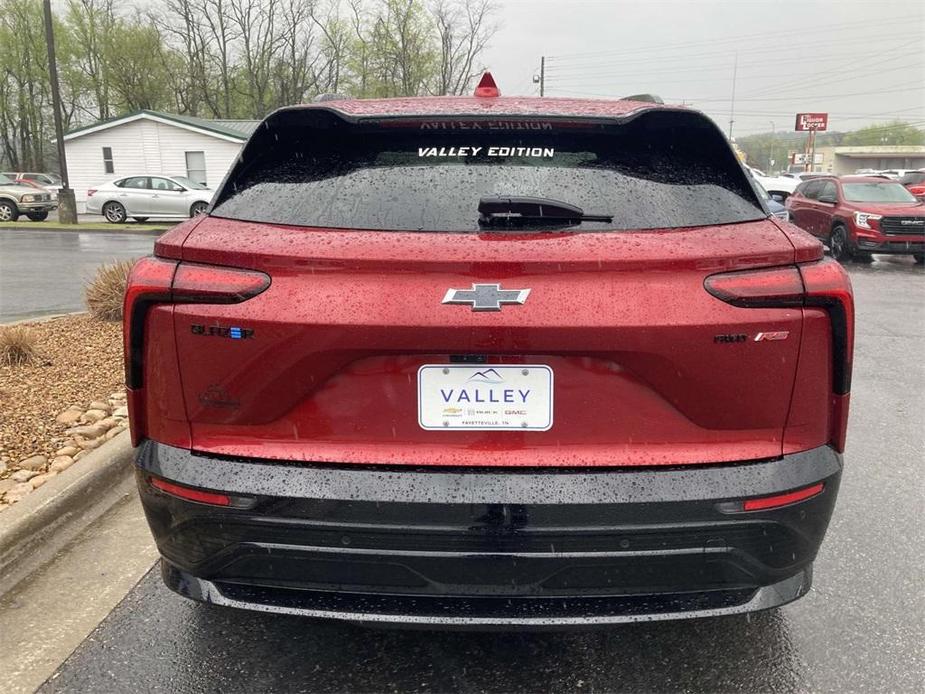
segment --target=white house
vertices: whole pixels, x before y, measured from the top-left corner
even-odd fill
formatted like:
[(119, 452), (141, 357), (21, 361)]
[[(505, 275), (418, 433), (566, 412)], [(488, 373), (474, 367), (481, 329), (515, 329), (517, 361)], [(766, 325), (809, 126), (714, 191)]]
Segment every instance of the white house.
[(83, 211), (88, 189), (122, 176), (145, 174), (183, 175), (214, 188), (221, 182), (251, 132), (256, 128), (258, 121), (240, 120), (210, 120), (148, 110), (144, 110), (67, 132), (64, 138), (70, 186), (74, 189), (79, 211)]

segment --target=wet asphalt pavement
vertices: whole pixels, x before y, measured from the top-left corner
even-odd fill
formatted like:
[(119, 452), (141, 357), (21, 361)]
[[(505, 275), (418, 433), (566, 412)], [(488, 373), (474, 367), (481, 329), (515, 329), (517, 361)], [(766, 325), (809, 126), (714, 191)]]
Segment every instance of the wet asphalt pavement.
[(0, 323), (41, 316), (84, 310), (83, 287), (99, 266), (117, 259), (137, 258), (151, 253), (156, 236), (137, 233), (86, 232), (8, 229), (0, 229)]
[(922, 691), (925, 684), (925, 588), (922, 559), (925, 545), (925, 271), (900, 258), (851, 268), (857, 303), (857, 339), (848, 450), (838, 505), (817, 562), (814, 588), (806, 598), (778, 610), (751, 616), (624, 626), (593, 632), (489, 633), (384, 631), (198, 605), (177, 597), (162, 586), (157, 570), (152, 570), (40, 690), (44, 692), (158, 692), (499, 691), (755, 692), (826, 691)]

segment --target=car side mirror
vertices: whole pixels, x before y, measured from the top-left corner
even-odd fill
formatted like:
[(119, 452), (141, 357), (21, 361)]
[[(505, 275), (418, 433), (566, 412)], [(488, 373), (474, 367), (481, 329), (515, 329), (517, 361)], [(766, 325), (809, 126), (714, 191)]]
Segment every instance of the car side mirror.
[(818, 198), (819, 202), (830, 204), (834, 204), (838, 202), (836, 196), (830, 195), (823, 195)]

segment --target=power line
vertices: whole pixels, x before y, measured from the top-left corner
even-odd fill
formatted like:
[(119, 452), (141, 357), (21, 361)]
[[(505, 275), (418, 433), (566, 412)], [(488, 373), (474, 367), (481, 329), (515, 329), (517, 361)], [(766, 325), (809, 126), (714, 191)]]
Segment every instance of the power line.
[[(716, 46), (716, 45), (746, 41), (753, 39), (767, 40), (767, 31), (758, 33), (714, 40), (708, 39), (682, 43), (675, 43), (668, 47), (662, 46), (653, 49), (602, 51), (584, 53), (564, 54), (556, 56), (547, 56), (547, 60), (553, 63), (564, 60), (569, 60), (581, 57), (608, 55), (624, 55), (638, 57), (647, 53), (669, 50), (675, 50), (704, 45)], [(874, 22), (867, 20), (861, 20), (837, 24), (827, 25), (826, 31), (830, 37), (840, 29), (856, 30), (866, 30), (871, 27), (898, 24), (908, 24), (910, 20), (924, 20), (923, 15), (907, 15)], [(798, 35), (818, 33), (818, 28), (813, 28), (789, 30), (786, 38), (792, 38)]]
[[(569, 65), (565, 66), (547, 65), (548, 74), (555, 76), (564, 76), (574, 74), (590, 74), (589, 70), (600, 69), (612, 73), (622, 66), (640, 67), (640, 62), (638, 58), (618, 61), (595, 61), (580, 65)], [(775, 64), (781, 64), (793, 62), (803, 62), (807, 64), (811, 61), (837, 59), (843, 57), (849, 58), (858, 56), (857, 51), (819, 54), (814, 52), (807, 55), (792, 56), (785, 58), (777, 58), (783, 51), (778, 45), (773, 48), (749, 48), (748, 57), (773, 56)], [(674, 63), (680, 63), (686, 68), (694, 60), (702, 58), (728, 58), (732, 49), (727, 48), (721, 51), (711, 51), (706, 53), (665, 56), (645, 59), (645, 66), (653, 65), (664, 71), (671, 71), (679, 68), (670, 66)], [(864, 36), (868, 41), (880, 38), (895, 38), (895, 31), (881, 36)], [(743, 66), (766, 65), (767, 60), (741, 63)], [(836, 45), (841, 46), (842, 41), (838, 41)], [(827, 47), (817, 43), (817, 47)], [(646, 73), (647, 69), (638, 72)], [(907, 60), (910, 56), (904, 56)]]

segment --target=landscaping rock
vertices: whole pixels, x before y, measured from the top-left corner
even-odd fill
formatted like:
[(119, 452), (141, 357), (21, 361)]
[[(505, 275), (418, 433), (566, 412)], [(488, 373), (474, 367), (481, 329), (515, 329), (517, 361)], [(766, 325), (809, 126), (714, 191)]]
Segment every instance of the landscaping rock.
[(18, 465), (21, 469), (30, 470), (34, 471), (43, 469), (47, 465), (48, 460), (45, 456), (39, 455), (35, 455), (20, 461)]
[(106, 428), (111, 428), (118, 425), (123, 420), (110, 416), (97, 422), (98, 425), (108, 427)]
[(56, 458), (64, 456), (72, 456), (77, 453), (80, 449), (75, 446), (70, 445), (60, 448), (55, 454)]
[[(74, 427), (66, 430), (66, 434), (89, 439), (94, 439), (104, 434), (107, 429), (97, 424), (91, 424), (89, 425)], [(78, 441), (77, 445), (79, 446), (80, 442)]]
[(74, 458), (70, 455), (62, 455), (54, 458), (48, 470), (56, 472), (62, 472), (74, 464)]
[(109, 416), (108, 407), (106, 410), (100, 409), (92, 409), (85, 412), (81, 418), (81, 421), (87, 423), (95, 423)]
[(107, 403), (100, 401), (94, 401), (89, 404), (89, 410), (100, 410), (104, 411), (108, 413), (111, 409)]
[(16, 471), (12, 474), (10, 478), (15, 482), (21, 483), (28, 482), (32, 478), (38, 475), (36, 471), (22, 469)]
[(127, 406), (122, 406), (113, 411), (112, 415), (115, 417), (119, 417), (128, 418), (128, 410)]
[(56, 421), (60, 424), (67, 425), (71, 425), (78, 422), (83, 413), (82, 409), (78, 407), (71, 407), (61, 413), (56, 417)]
[(82, 450), (73, 456), (73, 459), (75, 462), (79, 460), (83, 457), (88, 453), (89, 453), (89, 450)]
[(11, 489), (17, 484), (16, 481), (10, 478), (0, 480), (0, 496)]
[(85, 450), (91, 450), (96, 448), (100, 445), (101, 441), (98, 439), (79, 439), (77, 443), (79, 447)]
[(104, 435), (104, 440), (110, 440), (121, 433), (127, 429), (126, 425), (120, 425), (115, 427), (109, 431)]
[(57, 472), (49, 472), (35, 477), (30, 480), (30, 483), (33, 489), (36, 489), (41, 486), (50, 479), (57, 475)]
[(119, 392), (114, 392), (109, 395), (110, 400), (126, 400), (126, 395), (124, 391), (117, 391)]
[(8, 467), (7, 462), (5, 461), (0, 461), (0, 474), (7, 471)]

